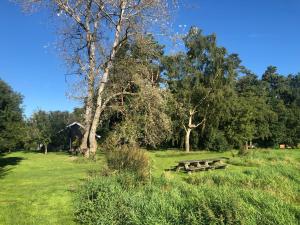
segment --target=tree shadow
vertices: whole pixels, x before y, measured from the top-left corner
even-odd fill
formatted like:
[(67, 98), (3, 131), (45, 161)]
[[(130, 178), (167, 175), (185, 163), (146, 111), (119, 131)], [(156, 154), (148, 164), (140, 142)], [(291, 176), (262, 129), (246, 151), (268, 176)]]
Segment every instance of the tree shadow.
[(14, 166), (19, 164), (24, 158), (22, 157), (5, 157), (4, 159), (3, 155), (1, 156), (0, 157), (0, 179), (2, 179), (11, 169), (12, 168), (7, 168), (7, 166)]

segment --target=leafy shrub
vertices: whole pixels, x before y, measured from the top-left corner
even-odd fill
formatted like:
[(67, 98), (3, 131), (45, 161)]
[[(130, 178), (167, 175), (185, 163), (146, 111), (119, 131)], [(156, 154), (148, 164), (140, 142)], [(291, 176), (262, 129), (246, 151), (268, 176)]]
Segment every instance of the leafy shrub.
[(147, 154), (144, 150), (134, 147), (130, 147), (126, 145), (125, 145), (121, 147), (123, 148), (119, 148), (112, 150), (111, 150), (106, 153), (107, 163), (109, 168), (114, 170), (131, 172), (137, 175), (137, 177), (141, 179), (142, 180), (146, 180), (150, 175), (150, 160)]

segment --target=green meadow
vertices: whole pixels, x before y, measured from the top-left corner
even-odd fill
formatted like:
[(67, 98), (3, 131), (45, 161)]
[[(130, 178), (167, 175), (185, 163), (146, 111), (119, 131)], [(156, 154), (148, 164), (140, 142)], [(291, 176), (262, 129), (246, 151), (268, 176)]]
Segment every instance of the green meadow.
[[(87, 161), (80, 157), (76, 157), (63, 153), (50, 153), (46, 155), (38, 153), (24, 152), (16, 152), (0, 156), (0, 224), (4, 225), (27, 224), (74, 224), (78, 223), (89, 224), (256, 224), (298, 224), (300, 217), (300, 150), (256, 150), (243, 157), (236, 156), (236, 152), (215, 153), (211, 152), (194, 152), (187, 154), (182, 151), (171, 151), (154, 151), (149, 153), (152, 162), (151, 181), (146, 184), (137, 183), (128, 175), (114, 175), (106, 176), (100, 175), (106, 163), (102, 155), (98, 155), (97, 161)], [(190, 175), (180, 172), (164, 171), (175, 165), (177, 161), (185, 159), (200, 159), (213, 158), (223, 156), (229, 157), (227, 169), (194, 173)], [(90, 193), (95, 195), (92, 199)]]

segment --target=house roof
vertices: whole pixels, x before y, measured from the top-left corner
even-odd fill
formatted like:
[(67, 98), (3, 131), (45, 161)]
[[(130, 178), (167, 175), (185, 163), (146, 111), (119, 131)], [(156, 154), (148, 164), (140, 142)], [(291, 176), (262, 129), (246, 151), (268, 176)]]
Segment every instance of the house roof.
[(78, 122), (74, 122), (66, 126), (66, 128), (73, 127), (71, 126), (77, 125), (84, 129), (86, 128), (81, 124)]
[[(76, 125), (80, 127), (85, 130), (85, 127), (81, 124), (78, 122), (74, 122), (70, 124), (65, 127), (65, 128), (58, 132), (59, 133), (63, 131), (68, 128), (72, 127)], [(97, 134), (95, 135), (97, 138), (101, 138), (101, 136)]]
[(76, 125), (82, 128), (83, 129), (85, 129), (85, 127), (81, 124), (78, 122), (74, 122), (68, 125), (63, 129), (58, 132), (59, 133), (63, 132), (63, 131)]

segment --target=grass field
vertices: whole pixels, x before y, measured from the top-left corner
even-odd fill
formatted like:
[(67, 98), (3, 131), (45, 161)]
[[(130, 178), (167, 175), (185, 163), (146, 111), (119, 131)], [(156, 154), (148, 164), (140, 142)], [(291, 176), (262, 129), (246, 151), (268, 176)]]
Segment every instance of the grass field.
[(72, 203), (72, 191), (87, 175), (88, 171), (98, 167), (101, 162), (93, 163), (78, 163), (74, 162), (74, 158), (64, 153), (50, 153), (47, 155), (36, 153), (16, 152), (0, 157), (0, 224), (6, 225), (29, 224), (27, 225), (37, 224), (41, 225), (52, 224), (73, 224)]
[[(197, 190), (197, 195), (201, 195), (198, 191), (213, 190), (221, 194), (228, 193), (241, 192), (241, 195), (232, 195), (233, 198), (239, 198), (247, 193), (247, 197), (237, 204), (249, 204), (249, 213), (255, 215), (256, 211), (260, 210), (266, 214), (270, 213), (268, 221), (272, 224), (286, 220), (285, 216), (289, 216), (291, 209), (300, 217), (300, 150), (294, 150), (282, 151), (278, 150), (258, 150), (245, 157), (234, 157), (234, 152), (217, 153), (211, 152), (193, 152), (189, 154), (177, 151), (157, 151), (149, 153), (153, 163), (152, 173), (154, 177), (165, 177), (169, 180), (182, 184), (187, 188)], [(74, 224), (72, 199), (77, 186), (85, 181), (90, 171), (100, 170), (105, 163), (101, 154), (96, 162), (80, 160), (63, 153), (50, 153), (46, 155), (35, 153), (18, 152), (0, 156), (0, 224), (8, 225), (23, 224)], [(221, 156), (230, 157), (228, 169), (205, 172), (200, 172), (190, 175), (163, 171), (175, 165), (177, 161), (185, 159), (197, 159), (212, 158)], [(293, 224), (296, 218), (291, 218), (285, 224)], [(271, 203), (263, 205), (262, 198)], [(277, 216), (277, 219), (272, 222), (272, 216)], [(279, 212), (283, 215), (271, 215)], [(250, 218), (253, 222), (257, 218)], [(257, 194), (255, 198), (250, 197)]]

